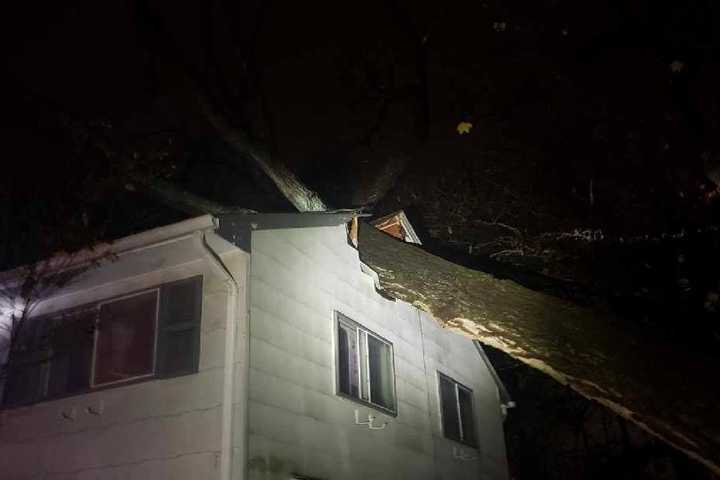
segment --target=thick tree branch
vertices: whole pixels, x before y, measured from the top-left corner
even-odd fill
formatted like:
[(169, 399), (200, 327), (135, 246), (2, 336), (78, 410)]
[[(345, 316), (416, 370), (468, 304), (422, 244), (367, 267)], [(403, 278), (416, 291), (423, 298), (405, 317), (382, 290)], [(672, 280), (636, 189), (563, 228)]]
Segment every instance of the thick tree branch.
[(197, 100), (206, 119), (215, 129), (224, 141), (239, 154), (252, 160), (275, 184), (281, 192), (293, 205), (300, 212), (313, 211), (325, 211), (327, 207), (317, 193), (306, 187), (285, 165), (273, 161), (269, 151), (256, 143), (242, 130), (232, 127), (220, 113), (216, 111), (202, 92), (198, 91)]
[[(190, 90), (189, 94), (195, 99), (204, 118), (216, 131), (221, 138), (238, 154), (253, 161), (276, 185), (283, 195), (300, 211), (326, 211), (326, 206), (317, 194), (305, 186), (285, 165), (273, 161), (268, 149), (254, 141), (248, 133), (233, 126), (217, 103), (212, 101), (212, 90), (204, 80), (204, 76), (185, 58), (184, 53), (167, 27), (163, 18), (142, 2), (135, 2), (139, 18), (143, 20), (140, 24), (140, 33), (150, 51), (163, 53), (163, 58), (169, 61), (179, 75), (183, 78), (185, 87)], [(209, 58), (212, 58), (212, 52), (206, 52)]]
[(720, 387), (716, 380), (720, 367), (720, 359), (685, 348), (681, 343), (620, 321), (608, 315), (582, 308), (555, 297), (530, 290), (510, 280), (500, 280), (484, 272), (472, 270), (432, 255), (413, 245), (403, 243), (367, 225), (361, 225), (359, 247), (361, 259), (378, 273), (382, 288), (392, 296), (413, 304), (430, 313), (445, 326), (497, 348), (569, 385), (585, 397), (596, 400), (702, 462), (720, 474)]

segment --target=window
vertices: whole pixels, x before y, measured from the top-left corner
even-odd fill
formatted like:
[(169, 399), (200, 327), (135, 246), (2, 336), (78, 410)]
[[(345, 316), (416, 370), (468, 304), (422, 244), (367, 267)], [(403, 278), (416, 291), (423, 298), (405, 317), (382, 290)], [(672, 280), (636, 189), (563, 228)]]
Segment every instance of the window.
[(337, 336), (337, 392), (341, 395), (350, 397), (356, 400), (382, 409), (392, 413), (396, 412), (394, 381), (392, 344), (364, 328), (340, 313), (336, 312)]
[(441, 414), (443, 433), (445, 437), (474, 447), (476, 446), (475, 425), (473, 410), (473, 392), (468, 388), (448, 377), (438, 372), (439, 382), (439, 390)]
[(73, 310), (28, 321), (19, 333), (16, 347), (13, 352), (3, 399), (5, 405), (19, 405), (144, 378), (176, 376), (196, 372), (198, 367), (202, 292), (202, 276), (161, 285), (153, 289), (81, 307)]
[(153, 374), (155, 357), (155, 337), (158, 312), (158, 290), (153, 290), (106, 303), (100, 305), (97, 327), (93, 384), (95, 386), (119, 382)]

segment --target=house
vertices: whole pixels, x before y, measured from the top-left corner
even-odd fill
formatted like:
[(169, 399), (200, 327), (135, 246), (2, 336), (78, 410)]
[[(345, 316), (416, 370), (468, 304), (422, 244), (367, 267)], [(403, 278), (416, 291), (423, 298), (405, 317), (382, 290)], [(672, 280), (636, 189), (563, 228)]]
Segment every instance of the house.
[(328, 213), (206, 215), (120, 239), (112, 244), (113, 259), (79, 272), (70, 283), (40, 300), (18, 340), (16, 367), (7, 378), (0, 418), (0, 477), (4, 479), (386, 479), (507, 479), (503, 424), (508, 399), (477, 343), (441, 328), (428, 314), (379, 292), (372, 271), (363, 265), (347, 233), (355, 217), (349, 212)]

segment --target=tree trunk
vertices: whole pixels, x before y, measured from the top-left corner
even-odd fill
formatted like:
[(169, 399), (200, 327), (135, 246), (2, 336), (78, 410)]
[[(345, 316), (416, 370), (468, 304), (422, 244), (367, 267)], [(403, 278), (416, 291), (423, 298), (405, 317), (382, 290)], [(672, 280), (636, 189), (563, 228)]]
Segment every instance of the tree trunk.
[(196, 97), (205, 118), (215, 129), (228, 146), (232, 148), (239, 154), (249, 158), (268, 176), (287, 199), (298, 211), (325, 211), (327, 207), (319, 196), (312, 190), (308, 188), (283, 164), (273, 161), (268, 150), (255, 143), (241, 130), (231, 127), (224, 117), (211, 105), (207, 98), (200, 90), (196, 90)]
[(500, 280), (489, 274), (448, 262), (413, 245), (401, 242), (364, 224), (360, 227), (359, 248), (362, 261), (377, 272), (382, 289), (392, 296), (412, 304), (431, 314), (444, 326), (499, 349), (566, 384), (584, 396), (599, 402), (702, 462), (715, 472), (720, 474), (720, 388), (718, 382), (720, 360), (715, 356), (702, 354), (654, 331), (647, 331), (604, 313), (583, 308), (552, 296), (530, 290), (510, 280)]

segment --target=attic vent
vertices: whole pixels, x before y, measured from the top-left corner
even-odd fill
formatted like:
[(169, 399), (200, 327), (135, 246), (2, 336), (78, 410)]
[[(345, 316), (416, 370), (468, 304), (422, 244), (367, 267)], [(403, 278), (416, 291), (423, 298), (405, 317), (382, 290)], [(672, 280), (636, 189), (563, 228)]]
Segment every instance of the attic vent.
[(376, 228), (390, 235), (409, 243), (421, 244), (422, 243), (413, 228), (403, 210), (398, 211), (375, 220), (371, 222)]

